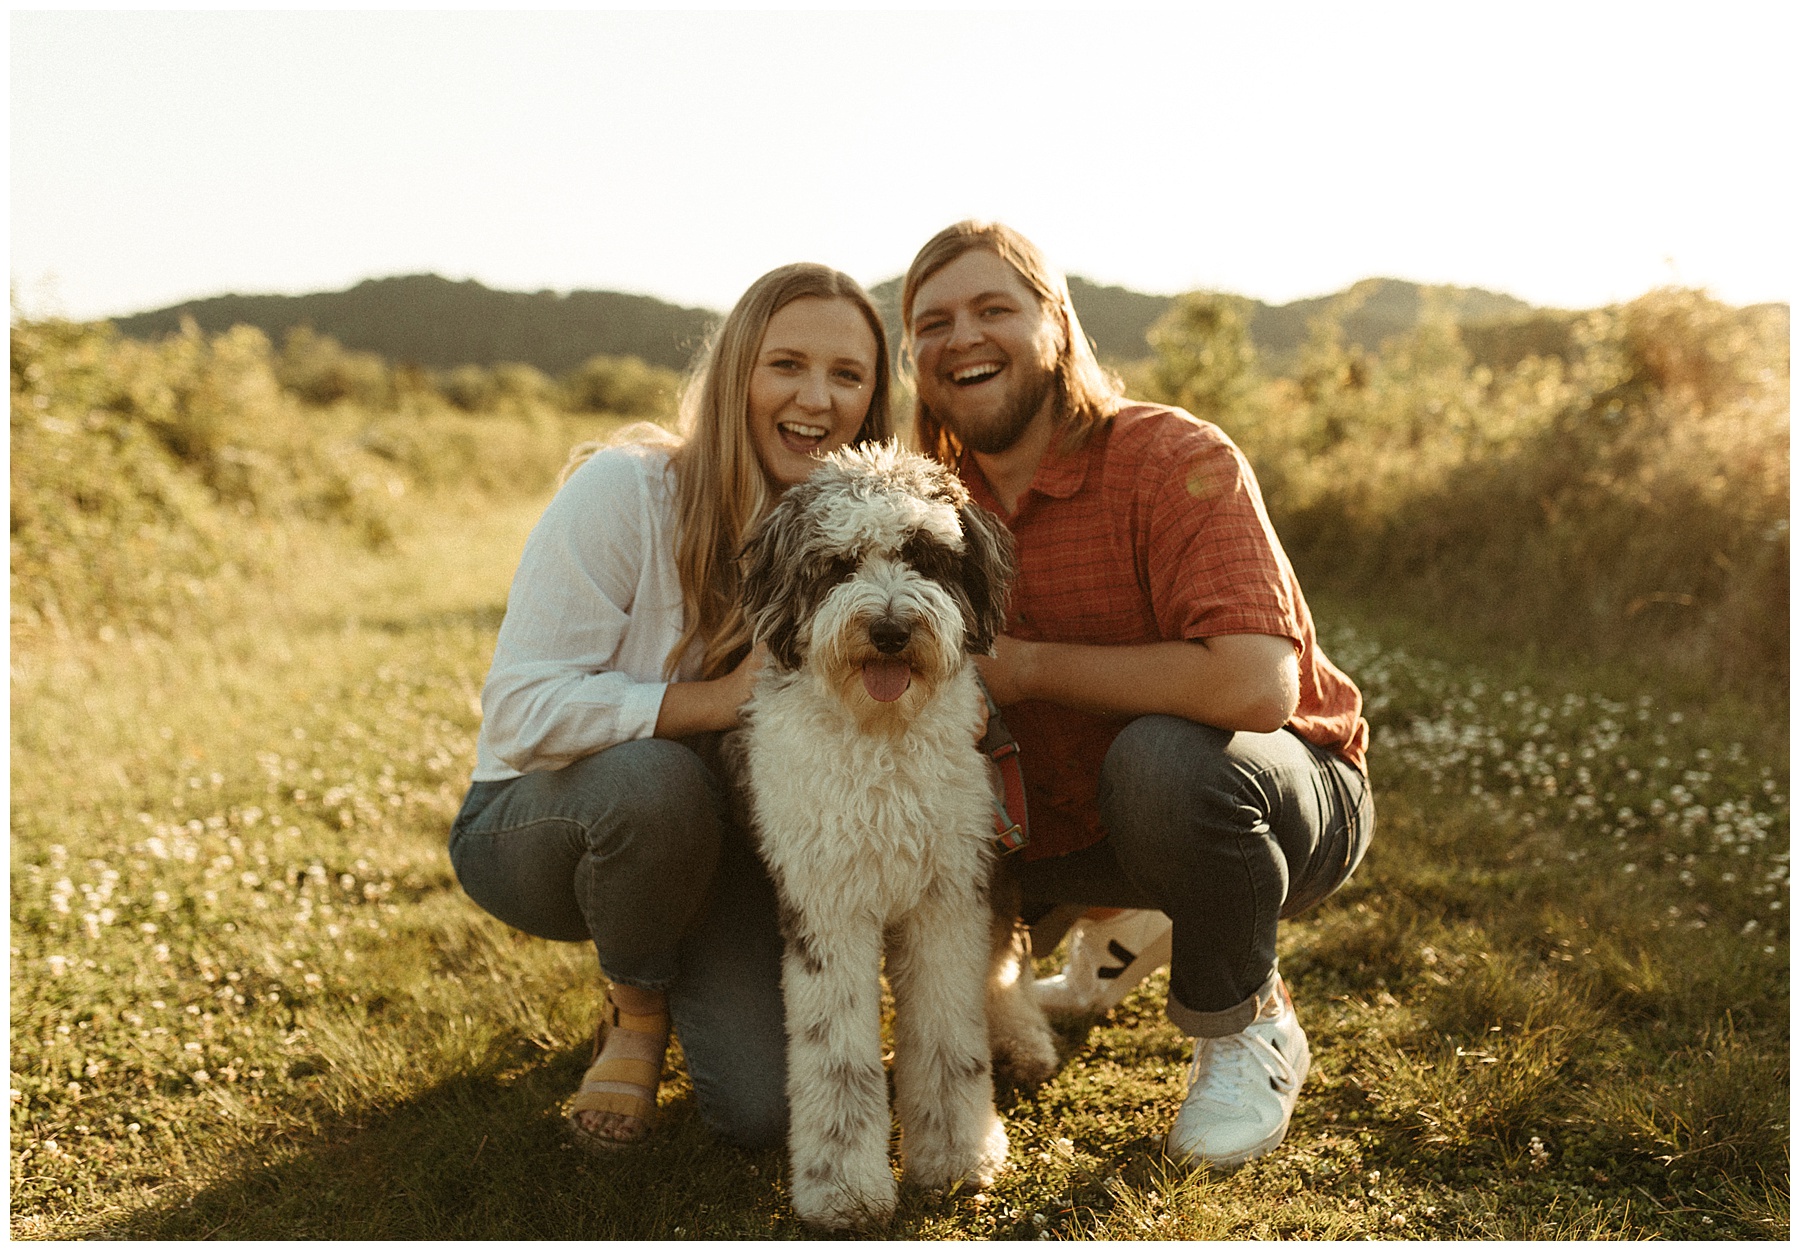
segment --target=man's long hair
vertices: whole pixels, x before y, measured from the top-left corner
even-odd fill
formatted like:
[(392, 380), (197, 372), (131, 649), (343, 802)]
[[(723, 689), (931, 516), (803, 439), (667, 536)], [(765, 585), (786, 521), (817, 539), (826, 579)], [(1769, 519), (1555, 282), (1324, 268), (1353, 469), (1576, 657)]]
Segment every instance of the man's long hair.
[[(640, 425), (622, 432), (612, 440), (670, 445), (676, 500), (675, 560), (683, 596), (683, 633), (663, 666), (670, 679), (693, 647), (702, 648), (701, 677), (715, 678), (729, 672), (747, 651), (751, 638), (740, 604), (738, 553), (754, 524), (772, 505), (777, 494), (761, 465), (749, 430), (751, 377), (771, 318), (799, 298), (845, 299), (857, 307), (874, 336), (875, 358), (869, 410), (853, 442), (882, 441), (891, 435), (889, 354), (882, 321), (868, 295), (853, 278), (822, 265), (799, 262), (768, 272), (749, 287), (720, 325), (682, 390), (676, 436)], [(582, 453), (591, 454), (594, 445), (584, 445), (564, 473), (566, 477)]]
[[(1029, 239), (1001, 223), (966, 220), (941, 230), (917, 254), (904, 279), (901, 304), (902, 332), (907, 360), (913, 359), (912, 314), (917, 291), (930, 277), (968, 252), (982, 248), (1004, 259), (1058, 323), (1063, 336), (1054, 367), (1056, 421), (1061, 451), (1075, 450), (1123, 405), (1123, 384), (1115, 373), (1101, 366), (1076, 314), (1065, 278)], [(953, 467), (961, 456), (962, 441), (919, 399), (915, 401), (914, 436), (922, 451)]]

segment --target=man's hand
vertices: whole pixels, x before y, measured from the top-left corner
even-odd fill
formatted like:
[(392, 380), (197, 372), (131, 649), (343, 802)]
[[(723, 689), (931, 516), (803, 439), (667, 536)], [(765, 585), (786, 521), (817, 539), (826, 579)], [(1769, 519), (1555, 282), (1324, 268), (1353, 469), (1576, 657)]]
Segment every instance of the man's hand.
[(1294, 644), (1288, 639), (1262, 635), (1224, 635), (1205, 640), (1109, 646), (1026, 641), (1003, 635), (996, 640), (995, 656), (975, 660), (996, 701), (1002, 707), (1026, 700), (1039, 700), (1089, 712), (1125, 716), (1166, 713), (1222, 729), (1267, 732), (1281, 728), (1292, 717), (1299, 697), (1298, 657)]
[(997, 707), (1006, 707), (1028, 697), (1023, 694), (1024, 682), (1021, 670), (1033, 645), (1006, 635), (998, 635), (995, 640), (995, 656), (974, 656), (974, 662)]

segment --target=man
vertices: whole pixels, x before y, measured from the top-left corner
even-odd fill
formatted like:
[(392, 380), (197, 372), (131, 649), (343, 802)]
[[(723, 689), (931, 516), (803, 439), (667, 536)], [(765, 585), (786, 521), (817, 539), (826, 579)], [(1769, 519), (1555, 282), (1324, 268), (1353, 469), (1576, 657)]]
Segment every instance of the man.
[(1196, 1041), (1187, 1094), (1166, 1143), (1172, 1158), (1217, 1167), (1237, 1166), (1281, 1142), (1309, 1064), (1308, 1046), (1275, 963), (1276, 923), (1324, 898), (1349, 878), (1373, 828), (1360, 693), (1319, 651), (1309, 611), (1242, 454), (1218, 428), (1173, 408), (1129, 403), (1094, 359), (1061, 278), (1030, 242), (1005, 226), (964, 221), (939, 233), (917, 255), (902, 288), (902, 321), (917, 375), (917, 434), (925, 450), (955, 466), (977, 500), (1003, 517), (1017, 540), (1019, 572), (1008, 629), (981, 671), (1020, 745), (1031, 824), (1022, 872), (1029, 915), (1067, 904), (1163, 912), (1173, 923), (1168, 1016)]

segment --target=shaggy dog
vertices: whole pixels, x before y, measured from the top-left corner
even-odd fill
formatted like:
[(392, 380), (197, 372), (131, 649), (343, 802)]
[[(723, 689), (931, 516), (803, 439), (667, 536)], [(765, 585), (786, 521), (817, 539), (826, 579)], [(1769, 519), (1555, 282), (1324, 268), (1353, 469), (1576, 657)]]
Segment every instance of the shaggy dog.
[(886, 1221), (896, 1205), (896, 1183), (888, 1158), (890, 1124), (880, 1031), (882, 956), (895, 1003), (894, 1080), (907, 1178), (929, 1189), (987, 1186), (1004, 1163), (1008, 1140), (994, 1107), (991, 1049), (1015, 1080), (1036, 1084), (1057, 1065), (1052, 1035), (1029, 993), (1029, 964), (1015, 928), (1016, 894), (995, 890), (1003, 914), (990, 921), (990, 883), (995, 863), (991, 764), (975, 747), (987, 706), (968, 656), (988, 652), (1001, 628), (1012, 567), (1010, 536), (941, 465), (889, 445), (841, 451), (783, 497), (745, 548), (744, 598), (753, 633), (772, 653), (729, 751), (747, 785), (751, 825), (779, 895), (784, 941), (792, 1200), (801, 1219), (818, 1229), (868, 1228)]

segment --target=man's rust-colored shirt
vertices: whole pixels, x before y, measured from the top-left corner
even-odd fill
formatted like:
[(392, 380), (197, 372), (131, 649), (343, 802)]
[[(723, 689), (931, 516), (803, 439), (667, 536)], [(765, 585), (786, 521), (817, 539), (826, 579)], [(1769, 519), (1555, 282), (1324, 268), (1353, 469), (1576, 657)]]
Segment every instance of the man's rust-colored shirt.
[[(970, 453), (965, 453), (959, 471), (977, 501), (1003, 518), (1017, 542), (1019, 577), (1013, 589), (1007, 633), (1024, 640), (1117, 645), (1247, 634), (1285, 637), (1295, 644), (1300, 664), (1300, 701), (1288, 728), (1366, 772), (1367, 727), (1358, 688), (1318, 650), (1310, 609), (1269, 520), (1250, 465), (1223, 431), (1178, 409), (1135, 404), (1122, 411), (1073, 452), (1048, 451), (1014, 514), (1007, 516)], [(1030, 817), (1029, 859), (1068, 854), (1103, 838), (1096, 795), (1105, 752), (1128, 721), (1029, 700), (1006, 709), (1007, 723), (1019, 743)]]

